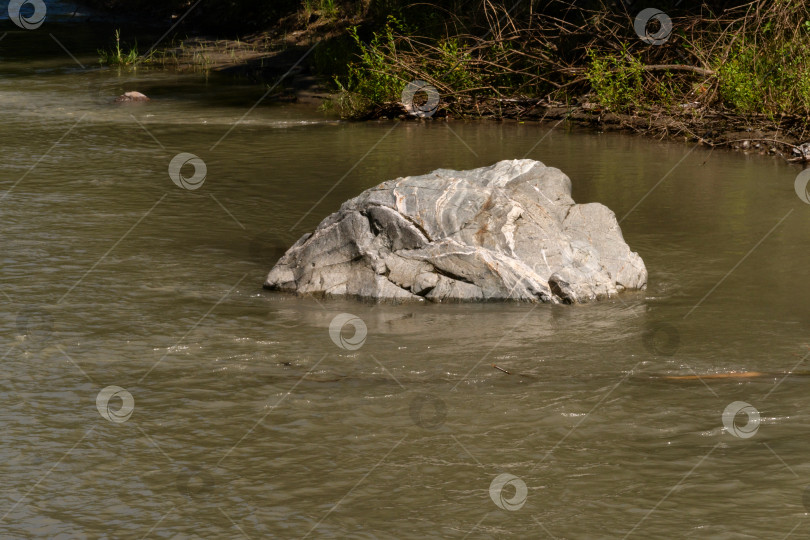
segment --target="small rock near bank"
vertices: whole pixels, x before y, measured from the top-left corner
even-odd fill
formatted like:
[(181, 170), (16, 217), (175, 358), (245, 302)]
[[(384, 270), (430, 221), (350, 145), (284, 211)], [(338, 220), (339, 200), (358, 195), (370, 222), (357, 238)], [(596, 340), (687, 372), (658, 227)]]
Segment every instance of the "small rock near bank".
[(147, 96), (139, 92), (135, 91), (129, 91), (119, 96), (115, 100), (116, 103), (139, 102), (145, 102), (151, 100)]
[(324, 219), (313, 232), (303, 235), (271, 269), (264, 287), (304, 295), (341, 296), (390, 301), (514, 301), (564, 303), (585, 302), (615, 295), (621, 291), (646, 288), (647, 272), (643, 261), (625, 242), (614, 213), (600, 203), (576, 204), (571, 197), (571, 181), (562, 171), (531, 159), (501, 161), (491, 166), (465, 171), (440, 169), (424, 175), (404, 177), (384, 182), (343, 203), (339, 210)]

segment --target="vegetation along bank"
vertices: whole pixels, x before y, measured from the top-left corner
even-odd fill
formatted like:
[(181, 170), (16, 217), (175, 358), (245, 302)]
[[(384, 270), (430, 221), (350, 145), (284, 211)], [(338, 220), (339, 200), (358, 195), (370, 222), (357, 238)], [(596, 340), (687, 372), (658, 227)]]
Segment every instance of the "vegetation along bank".
[(213, 1), (91, 0), (92, 7), (112, 13), (157, 14), (169, 20), (182, 19), (171, 39), (142, 58), (133, 36), (116, 35), (100, 54), (101, 63), (182, 70), (187, 69), (227, 71), (273, 87), (270, 100), (315, 99), (347, 119), (397, 118), (487, 118), (503, 120), (567, 120), (607, 129), (630, 130), (648, 135), (698, 141), (708, 145), (779, 154), (789, 161), (810, 161), (808, 118), (810, 111), (810, 7), (801, 0), (663, 2), (656, 8), (643, 9), (632, 2), (537, 0), (436, 0), (428, 3), (393, 0), (247, 0)]

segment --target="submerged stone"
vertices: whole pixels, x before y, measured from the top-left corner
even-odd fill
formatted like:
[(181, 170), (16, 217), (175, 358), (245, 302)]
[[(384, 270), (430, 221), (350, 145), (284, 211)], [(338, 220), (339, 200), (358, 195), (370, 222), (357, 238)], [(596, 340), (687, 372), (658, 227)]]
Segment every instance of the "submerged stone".
[(135, 91), (128, 91), (121, 95), (116, 98), (115, 102), (119, 103), (138, 102), (145, 102), (151, 100), (147, 96), (139, 92)]

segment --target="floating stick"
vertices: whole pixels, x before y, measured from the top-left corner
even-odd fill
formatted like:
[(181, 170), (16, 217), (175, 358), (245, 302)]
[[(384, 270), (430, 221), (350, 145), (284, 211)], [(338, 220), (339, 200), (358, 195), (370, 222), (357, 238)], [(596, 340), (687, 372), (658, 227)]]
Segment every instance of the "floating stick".
[(745, 372), (739, 372), (717, 373), (698, 375), (667, 376), (662, 377), (667, 380), (690, 380), (713, 379), (736, 379), (761, 377), (769, 375), (767, 372), (747, 371)]

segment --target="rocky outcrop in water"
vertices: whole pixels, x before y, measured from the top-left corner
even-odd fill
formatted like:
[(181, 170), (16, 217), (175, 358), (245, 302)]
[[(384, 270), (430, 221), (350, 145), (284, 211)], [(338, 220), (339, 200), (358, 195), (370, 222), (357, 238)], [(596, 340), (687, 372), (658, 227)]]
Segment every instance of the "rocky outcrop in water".
[(324, 219), (313, 233), (304, 235), (283, 255), (270, 272), (265, 283), (266, 288), (303, 294), (344, 296), (397, 301), (518, 301), (564, 303), (585, 302), (646, 286), (647, 272), (642, 259), (626, 245), (614, 213), (601, 203), (576, 204), (571, 197), (571, 181), (562, 171), (533, 160), (509, 160), (487, 167), (465, 171), (439, 169), (428, 174), (388, 180), (345, 202), (338, 211)]

